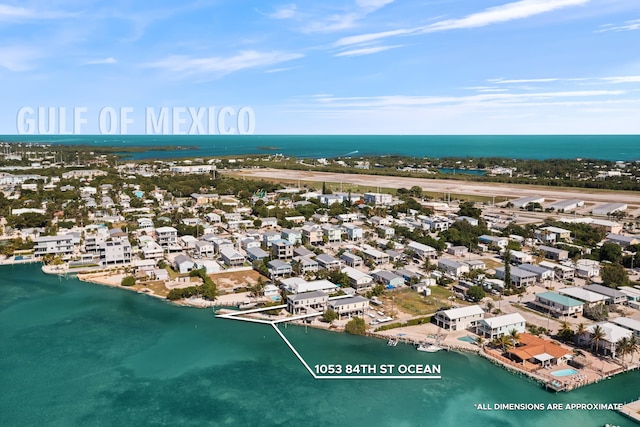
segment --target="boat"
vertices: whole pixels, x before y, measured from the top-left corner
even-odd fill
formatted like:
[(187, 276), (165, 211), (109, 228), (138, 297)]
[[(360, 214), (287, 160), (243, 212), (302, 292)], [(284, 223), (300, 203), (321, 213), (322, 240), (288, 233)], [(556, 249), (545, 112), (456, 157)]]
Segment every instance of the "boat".
[(387, 345), (390, 346), (397, 346), (399, 340), (392, 338), (388, 340)]
[(419, 351), (426, 352), (432, 352), (430, 353), (436, 352), (443, 349), (439, 346), (434, 344), (421, 344), (417, 346), (417, 350)]

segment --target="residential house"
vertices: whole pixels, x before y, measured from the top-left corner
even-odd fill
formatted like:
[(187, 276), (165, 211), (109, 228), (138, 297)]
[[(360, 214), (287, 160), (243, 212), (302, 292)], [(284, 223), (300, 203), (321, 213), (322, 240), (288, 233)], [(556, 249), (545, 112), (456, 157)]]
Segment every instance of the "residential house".
[(551, 315), (558, 318), (565, 318), (569, 316), (576, 317), (582, 314), (584, 305), (583, 302), (577, 300), (554, 292), (544, 292), (535, 294), (535, 299), (531, 304), (543, 313)]
[(185, 255), (180, 254), (175, 257), (173, 263), (176, 271), (181, 274), (186, 274), (194, 268), (195, 264), (193, 260), (189, 257)]
[(178, 238), (177, 229), (173, 227), (169, 226), (162, 227), (156, 228), (157, 241), (160, 246), (164, 248), (168, 248), (168, 247), (177, 245)]
[(286, 228), (281, 230), (281, 234), (282, 238), (287, 240), (293, 245), (298, 245), (302, 243), (302, 233), (300, 230), (288, 229)]
[(313, 292), (309, 292), (298, 294), (287, 295), (287, 311), (295, 315), (316, 313), (320, 315), (326, 310), (328, 297), (324, 292), (317, 291)]
[(362, 227), (352, 224), (346, 223), (348, 224), (343, 224), (342, 226), (345, 231), (347, 239), (351, 241), (359, 241), (363, 239), (363, 231)]
[(285, 276), (291, 275), (293, 270), (291, 264), (281, 260), (277, 259), (268, 262), (268, 270), (271, 278), (274, 279), (279, 278)]
[(327, 280), (307, 281), (298, 277), (291, 277), (293, 278), (281, 279), (282, 286), (286, 291), (295, 294), (320, 291), (328, 295), (337, 291), (339, 287), (335, 284)]
[(582, 289), (602, 295), (606, 297), (605, 304), (624, 304), (627, 300), (627, 296), (622, 292), (616, 289), (605, 286), (598, 284), (592, 284), (586, 285)]
[(245, 251), (249, 260), (252, 262), (270, 258), (270, 254), (269, 253), (258, 246), (259, 247), (251, 247), (247, 249)]
[(371, 276), (378, 282), (382, 284), (386, 287), (391, 289), (400, 287), (405, 285), (405, 279), (401, 276), (399, 276), (394, 273), (390, 271), (383, 270), (379, 270), (372, 273)]
[(69, 235), (61, 235), (57, 236), (41, 236), (37, 237), (33, 240), (34, 244), (34, 256), (42, 256), (47, 254), (67, 256), (73, 254), (74, 251), (73, 236)]
[(436, 249), (430, 246), (413, 241), (408, 244), (406, 248), (414, 252), (418, 258), (423, 259), (432, 259), (436, 258), (437, 254)]
[(369, 300), (361, 296), (355, 296), (337, 299), (328, 301), (328, 308), (330, 308), (338, 314), (339, 319), (345, 317), (350, 318), (353, 316), (358, 316), (363, 317), (369, 308)]
[(626, 338), (628, 339), (632, 337), (633, 333), (631, 330), (613, 323), (606, 321), (592, 324), (587, 326), (585, 331), (582, 335), (578, 336), (578, 343), (585, 345), (589, 344), (593, 345), (597, 344), (591, 339), (597, 327), (604, 332), (604, 337), (597, 342), (598, 347), (597, 351), (602, 351), (606, 354), (612, 355), (612, 357), (615, 357), (617, 344), (621, 339)]
[(438, 269), (454, 277), (459, 277), (465, 273), (469, 273), (469, 266), (465, 263), (463, 263), (448, 259), (440, 259), (438, 262)]
[(481, 235), (478, 239), (480, 243), (483, 243), (490, 246), (496, 247), (499, 249), (505, 249), (509, 242), (508, 238), (504, 237), (499, 237), (488, 235)]
[(118, 264), (127, 264), (131, 262), (132, 247), (129, 241), (125, 239), (121, 240), (102, 242), (99, 249), (100, 260), (103, 266)]
[[(538, 280), (538, 276), (536, 273), (529, 271), (516, 267), (511, 267), (510, 270), (511, 281), (511, 285), (518, 288), (525, 287), (532, 285)], [(495, 269), (495, 274), (498, 279), (505, 280), (506, 276), (505, 271), (505, 267), (499, 267)]]
[(235, 250), (227, 247), (221, 248), (220, 254), (222, 259), (225, 264), (231, 267), (235, 267), (243, 265), (245, 261), (245, 257), (241, 254)]
[(327, 254), (321, 254), (316, 256), (316, 260), (320, 268), (323, 268), (329, 270), (333, 270), (340, 269), (343, 263), (342, 260), (333, 257)]
[(302, 233), (304, 241), (311, 245), (317, 245), (323, 242), (323, 231), (321, 227), (317, 225), (308, 223), (302, 226)]
[(546, 280), (553, 280), (555, 276), (555, 271), (550, 269), (545, 268), (541, 266), (526, 263), (521, 265), (518, 267), (522, 270), (528, 271), (537, 275), (538, 282), (543, 282)]
[(293, 251), (294, 247), (290, 241), (282, 239), (278, 239), (271, 242), (271, 250), (272, 256), (276, 257), (276, 258), (285, 260), (292, 259), (294, 255)]
[(489, 318), (485, 318), (479, 321), (476, 327), (476, 334), (481, 335), (488, 339), (493, 340), (493, 339), (504, 335), (509, 335), (513, 329), (519, 334), (525, 332), (526, 320), (518, 313), (513, 313)]
[(364, 248), (362, 251), (365, 259), (369, 259), (376, 265), (384, 264), (389, 262), (389, 256), (385, 253), (372, 248)]
[(545, 257), (556, 261), (563, 261), (568, 259), (569, 255), (568, 251), (547, 246), (539, 245), (536, 249), (544, 254)]
[(296, 265), (296, 270), (298, 274), (303, 275), (309, 273), (314, 273), (318, 271), (319, 267), (318, 262), (308, 256), (298, 256), (293, 258), (293, 260)]
[(484, 312), (479, 305), (473, 305), (471, 306), (467, 306), (445, 310), (438, 311), (433, 318), (437, 326), (438, 326), (448, 331), (453, 331), (464, 330), (470, 328), (474, 328), (484, 317)]
[(267, 232), (263, 233), (262, 238), (263, 247), (269, 249), (274, 241), (282, 239), (281, 233), (274, 231), (265, 231)]
[(457, 257), (462, 257), (466, 256), (468, 252), (468, 248), (464, 246), (451, 246), (447, 249), (447, 253)]
[(568, 288), (559, 289), (558, 292), (559, 294), (567, 296), (583, 302), (585, 308), (591, 308), (598, 305), (604, 305), (607, 299), (607, 297), (599, 293), (593, 292), (583, 288), (584, 287), (566, 287)]
[(203, 240), (199, 240), (195, 242), (193, 251), (195, 256), (198, 258), (210, 258), (214, 257), (215, 253), (214, 245), (211, 242)]
[(349, 278), (349, 285), (353, 288), (358, 290), (361, 289), (371, 287), (373, 280), (371, 276), (354, 268), (350, 267), (345, 267), (340, 271), (346, 274)]
[(324, 224), (321, 226), (324, 236), (326, 237), (326, 241), (330, 243), (340, 242), (342, 238), (341, 235), (342, 233), (340, 228), (331, 224)]
[(608, 242), (612, 242), (617, 244), (625, 248), (632, 245), (636, 245), (640, 243), (640, 237), (636, 236), (627, 236), (613, 233), (609, 233), (606, 238)]
[(575, 266), (575, 275), (582, 278), (590, 278), (595, 277), (600, 275), (600, 263), (595, 260), (585, 259), (581, 259), (576, 262)]
[(343, 260), (346, 265), (352, 267), (359, 267), (359, 266), (363, 265), (363, 259), (359, 256), (350, 252), (345, 252), (340, 256), (341, 260)]

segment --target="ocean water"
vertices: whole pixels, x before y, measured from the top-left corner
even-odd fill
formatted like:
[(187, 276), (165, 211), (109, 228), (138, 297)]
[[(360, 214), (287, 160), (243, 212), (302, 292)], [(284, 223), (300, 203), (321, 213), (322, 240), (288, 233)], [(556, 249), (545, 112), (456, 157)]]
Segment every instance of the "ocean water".
[(471, 135), (428, 135), (422, 136), (354, 135), (165, 135), (8, 135), (0, 137), (0, 141), (37, 142), (56, 144), (86, 144), (98, 146), (131, 146), (140, 147), (163, 146), (197, 148), (163, 151), (151, 150), (130, 155), (134, 159), (283, 153), (288, 156), (311, 158), (375, 155), (400, 155), (437, 158), (446, 157), (501, 157), (523, 159), (547, 159), (551, 158), (568, 159), (580, 158), (629, 161), (640, 160), (640, 135)]
[(474, 355), (453, 352), (421, 353), (404, 344), (389, 348), (384, 341), (292, 326), (280, 328), (309, 364), (346, 363), (390, 364), (411, 363), (441, 364), (442, 380), (314, 380), (270, 326), (214, 318), (211, 311), (180, 307), (140, 294), (42, 274), (37, 265), (0, 267), (0, 426), (143, 425), (232, 426), (322, 426), (345, 425), (387, 426), (601, 426), (607, 423), (630, 425), (628, 420), (611, 411), (478, 411), (473, 404), (518, 403), (622, 403), (640, 397), (640, 372), (629, 373), (570, 393), (553, 394)]

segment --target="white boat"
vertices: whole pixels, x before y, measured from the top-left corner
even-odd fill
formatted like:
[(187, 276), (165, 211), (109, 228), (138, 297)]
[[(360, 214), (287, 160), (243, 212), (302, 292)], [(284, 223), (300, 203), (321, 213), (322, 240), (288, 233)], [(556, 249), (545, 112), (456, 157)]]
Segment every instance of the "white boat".
[(417, 346), (417, 350), (419, 351), (426, 352), (436, 352), (443, 349), (442, 348), (434, 344), (421, 344)]
[(393, 347), (397, 346), (398, 342), (398, 341), (399, 340), (391, 338), (393, 339), (389, 339), (387, 343), (388, 346), (395, 346)]

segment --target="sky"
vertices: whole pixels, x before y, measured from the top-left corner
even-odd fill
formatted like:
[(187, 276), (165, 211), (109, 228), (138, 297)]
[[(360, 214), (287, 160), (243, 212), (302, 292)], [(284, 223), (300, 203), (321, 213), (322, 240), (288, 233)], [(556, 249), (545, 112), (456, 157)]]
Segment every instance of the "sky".
[(337, 1), (153, 0), (0, 0), (0, 134), (36, 133), (126, 134), (171, 133), (341, 134), (640, 134), (640, 0), (357, 0)]

